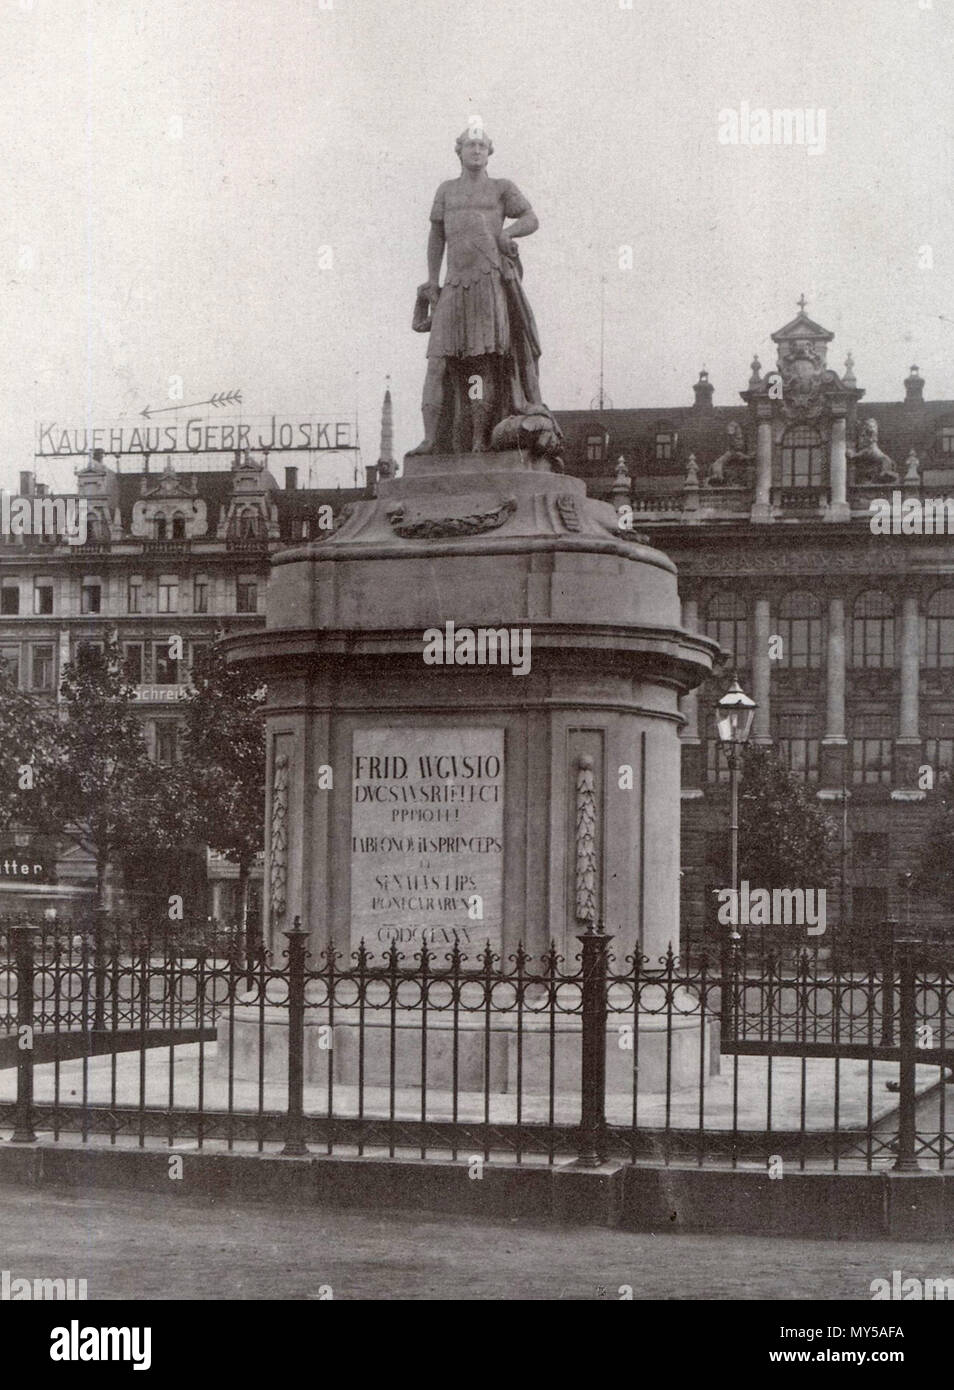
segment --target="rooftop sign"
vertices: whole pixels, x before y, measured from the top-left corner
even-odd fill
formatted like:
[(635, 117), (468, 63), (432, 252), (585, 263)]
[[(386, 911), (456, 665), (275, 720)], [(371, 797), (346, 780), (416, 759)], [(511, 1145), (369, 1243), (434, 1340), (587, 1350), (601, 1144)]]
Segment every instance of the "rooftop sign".
[(121, 423), (100, 427), (72, 427), (54, 422), (38, 424), (35, 456), (44, 458), (88, 455), (96, 449), (109, 454), (193, 453), (232, 452), (239, 450), (310, 451), (346, 451), (358, 449), (355, 420), (302, 418), (274, 415), (261, 417), (261, 422), (214, 420), (199, 416), (189, 417), (173, 422), (151, 423), (147, 421)]

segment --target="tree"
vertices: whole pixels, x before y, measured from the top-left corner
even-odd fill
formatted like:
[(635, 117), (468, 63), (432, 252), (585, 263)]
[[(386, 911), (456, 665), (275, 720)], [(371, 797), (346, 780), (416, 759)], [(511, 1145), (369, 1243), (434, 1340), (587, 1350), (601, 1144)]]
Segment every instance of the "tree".
[(912, 886), (918, 891), (935, 898), (948, 909), (954, 909), (954, 778), (949, 770), (939, 781), (937, 789), (937, 801), (926, 831), (921, 858), (915, 872)]
[(830, 876), (837, 831), (834, 822), (819, 803), (810, 785), (794, 776), (770, 748), (751, 743), (744, 748), (741, 770), (739, 832), (740, 880), (748, 880), (752, 885), (769, 889), (805, 886), (807, 881), (822, 886)]
[(192, 672), (192, 685), (182, 705), (184, 718), (183, 761), (191, 783), (197, 833), (209, 846), (239, 866), (240, 932), (248, 939), (248, 882), (253, 861), (264, 845), (264, 815), (266, 764), (263, 713), (265, 690), (260, 680), (246, 669), (227, 664), (221, 651), (214, 647), (202, 654)]
[(46, 762), (37, 779), (41, 812), (46, 827), (73, 841), (95, 860), (97, 907), (107, 907), (108, 873), (130, 852), (147, 846), (152, 855), (172, 853), (177, 841), (188, 833), (189, 810), (148, 755), (142, 722), (134, 707), (135, 687), (124, 677), (119, 643), (111, 639), (102, 650), (84, 646), (62, 672), (60, 716)]
[(0, 659), (0, 831), (5, 832), (15, 825), (32, 826), (42, 818), (36, 782), (41, 769), (50, 764), (57, 723), (54, 711), (27, 692), (21, 691), (5, 662)]

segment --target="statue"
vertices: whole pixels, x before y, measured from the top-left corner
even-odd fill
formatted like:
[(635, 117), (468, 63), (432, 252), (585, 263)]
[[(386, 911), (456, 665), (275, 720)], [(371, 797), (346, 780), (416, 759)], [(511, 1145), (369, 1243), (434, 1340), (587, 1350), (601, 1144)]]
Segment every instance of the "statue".
[[(727, 428), (729, 448), (711, 464), (705, 483), (705, 487), (717, 487), (744, 484), (746, 480), (746, 464), (755, 458), (755, 453), (746, 451), (744, 434), (740, 425), (733, 420)], [(726, 479), (725, 470), (727, 465), (731, 466), (730, 475)]]
[[(422, 404), (425, 438), (411, 453), (476, 452), (521, 448), (559, 463), (563, 434), (541, 399), (538, 371), (540, 348), (535, 319), (522, 287), (522, 269), (516, 239), (536, 232), (539, 222), (529, 202), (510, 180), (490, 178), (486, 167), (494, 145), (486, 132), (472, 125), (454, 144), (462, 165), (459, 177), (440, 184), (434, 199), (427, 253), (428, 281), (418, 289), (413, 328), (430, 334)], [(443, 288), (438, 284), (445, 247), (448, 260)]]
[(898, 483), (899, 474), (893, 461), (880, 448), (878, 437), (878, 422), (873, 418), (867, 418), (860, 432), (856, 451), (847, 450), (847, 458), (856, 465), (855, 483)]

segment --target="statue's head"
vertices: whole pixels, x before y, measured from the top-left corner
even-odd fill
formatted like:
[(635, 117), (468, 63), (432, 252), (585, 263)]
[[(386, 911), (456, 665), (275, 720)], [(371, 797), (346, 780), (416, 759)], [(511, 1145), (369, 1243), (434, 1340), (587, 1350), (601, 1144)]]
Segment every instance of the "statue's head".
[(474, 162), (478, 164), (485, 164), (494, 151), (492, 139), (486, 131), (478, 123), (472, 122), (457, 138), (455, 142), (455, 152), (463, 162)]

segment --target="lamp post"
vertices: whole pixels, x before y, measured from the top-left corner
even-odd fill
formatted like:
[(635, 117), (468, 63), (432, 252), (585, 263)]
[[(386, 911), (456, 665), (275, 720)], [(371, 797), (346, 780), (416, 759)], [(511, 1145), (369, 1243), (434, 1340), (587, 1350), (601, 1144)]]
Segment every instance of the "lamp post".
[[(730, 829), (731, 863), (731, 884), (737, 909), (739, 901), (738, 837), (739, 825), (739, 775), (742, 751), (749, 737), (757, 704), (744, 693), (735, 677), (730, 688), (715, 706), (717, 731), (730, 771), (730, 800), (731, 806)], [(737, 921), (730, 930), (729, 940), (733, 945), (741, 939)]]

